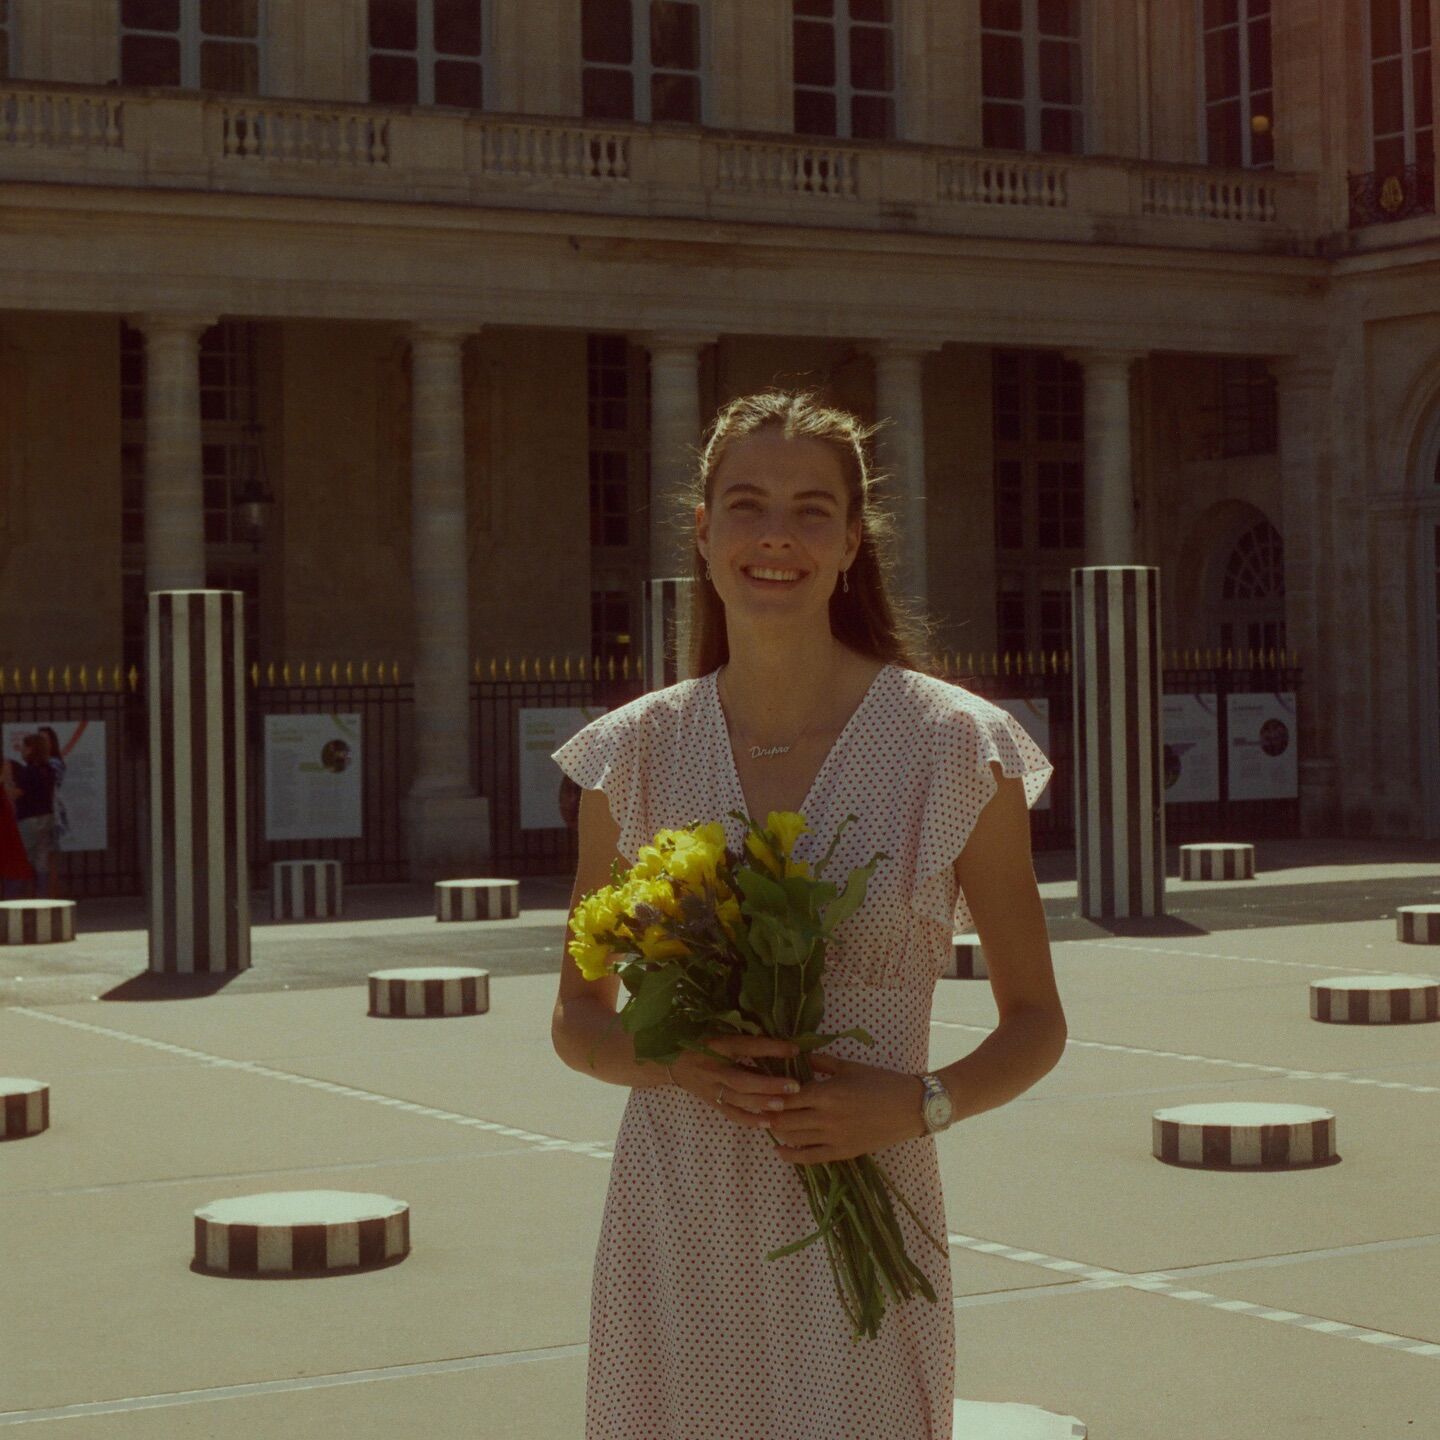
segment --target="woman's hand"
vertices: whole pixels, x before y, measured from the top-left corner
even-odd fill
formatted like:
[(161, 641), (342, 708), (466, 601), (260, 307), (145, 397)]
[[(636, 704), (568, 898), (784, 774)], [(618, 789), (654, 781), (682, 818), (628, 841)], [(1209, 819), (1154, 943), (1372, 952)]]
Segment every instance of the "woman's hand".
[(669, 1067), (678, 1086), (732, 1119), (748, 1125), (762, 1126), (771, 1112), (767, 1104), (786, 1095), (786, 1086), (796, 1086), (798, 1082), (741, 1063), (766, 1058), (781, 1060), (794, 1058), (800, 1051), (791, 1041), (772, 1037), (728, 1034), (704, 1037), (704, 1044), (731, 1059), (731, 1064), (695, 1051), (685, 1050)]
[(923, 1117), (924, 1086), (919, 1076), (825, 1055), (817, 1051), (808, 1057), (817, 1079), (803, 1085), (797, 1095), (785, 1097), (783, 1110), (773, 1116), (769, 1124), (781, 1158), (796, 1164), (820, 1164), (853, 1159), (929, 1133)]

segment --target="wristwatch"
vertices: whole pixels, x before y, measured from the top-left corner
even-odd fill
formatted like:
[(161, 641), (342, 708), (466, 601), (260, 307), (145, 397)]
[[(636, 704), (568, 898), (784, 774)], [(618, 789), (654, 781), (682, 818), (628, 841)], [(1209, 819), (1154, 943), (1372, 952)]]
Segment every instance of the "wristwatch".
[(932, 1134), (938, 1133), (948, 1128), (953, 1119), (953, 1105), (945, 1088), (936, 1074), (928, 1073), (920, 1076), (925, 1092), (922, 1113), (928, 1131)]

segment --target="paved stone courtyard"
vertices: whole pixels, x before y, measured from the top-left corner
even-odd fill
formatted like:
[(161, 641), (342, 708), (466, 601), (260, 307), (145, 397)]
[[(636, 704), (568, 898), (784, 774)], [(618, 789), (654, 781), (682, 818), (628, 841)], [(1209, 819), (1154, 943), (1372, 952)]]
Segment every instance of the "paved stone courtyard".
[[(586, 1081), (555, 1058), (548, 1038), (570, 881), (523, 880), (520, 919), (440, 926), (421, 887), (351, 887), (344, 920), (272, 925), (263, 896), (254, 901), (253, 969), (227, 981), (162, 982), (148, 977), (142, 902), (81, 901), (74, 944), (0, 949), (0, 1070), (51, 1084), (51, 1130), (0, 1147), (8, 1253), (0, 1305), (0, 1426), (36, 1425), (47, 1440), (99, 1437), (512, 1437), (581, 1440), (590, 1273), (624, 1089)], [(1065, 1060), (1027, 1094), (940, 1137), (957, 1317), (957, 1393), (967, 1400), (1021, 1402), (1083, 1419), (1093, 1440), (1425, 1440), (1440, 1433), (1440, 1211), (1436, 1211), (1440, 1026), (1325, 1026), (1308, 1019), (1308, 982), (1350, 973), (1440, 974), (1440, 950), (1395, 940), (1395, 907), (1440, 900), (1440, 846), (1398, 842), (1260, 842), (1255, 882), (1171, 883), (1165, 919), (1103, 926), (1076, 917), (1073, 856), (1036, 856), (1070, 1036)], [(193, 1211), (225, 1196), (310, 1188), (381, 1192), (410, 1204), (413, 1253), (388, 1269), (316, 1279), (228, 1280), (191, 1270)], [(1154, 1109), (1209, 1100), (1292, 1100), (1335, 1112), (1340, 1163), (1306, 1170), (1229, 1173), (1166, 1166), (1149, 1153)], [(488, 1015), (386, 1022), (366, 1016), (368, 972), (402, 964), (480, 964), (492, 974)], [(932, 1065), (945, 1064), (979, 1043), (996, 1019), (988, 983), (944, 980), (935, 994)]]

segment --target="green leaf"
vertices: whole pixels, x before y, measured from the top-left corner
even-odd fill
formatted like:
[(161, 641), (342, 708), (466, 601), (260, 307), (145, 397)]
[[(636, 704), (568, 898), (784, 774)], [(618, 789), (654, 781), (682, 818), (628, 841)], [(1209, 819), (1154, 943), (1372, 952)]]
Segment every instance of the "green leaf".
[(824, 871), (834, 854), (844, 830), (850, 823), (859, 820), (855, 814), (849, 814), (836, 830), (826, 854), (817, 864), (812, 867), (812, 872), (817, 879), (823, 876)]
[(752, 1020), (747, 1019), (737, 1010), (732, 1009), (728, 1011), (715, 1013), (712, 1018), (717, 1025), (730, 1025), (740, 1031), (754, 1035), (764, 1034), (762, 1027)]
[(890, 857), (878, 853), (869, 864), (852, 870), (843, 892), (827, 907), (823, 922), (826, 933), (830, 934), (842, 923), (855, 913), (863, 902), (869, 881), (879, 862)]
[(645, 972), (639, 989), (627, 1003), (623, 1012), (626, 1030), (633, 1034), (650, 1026), (663, 1022), (673, 1009), (676, 988), (681, 978), (680, 971), (671, 965)]
[(823, 986), (818, 982), (810, 988), (803, 1001), (797, 1020), (797, 1029), (802, 1032), (812, 1031), (822, 1022), (824, 1010), (824, 997)]
[(640, 1030), (634, 1034), (634, 1053), (638, 1060), (673, 1060), (680, 1048), (679, 1041), (685, 1027), (677, 1016), (667, 1021)]
[(746, 900), (741, 909), (748, 914), (771, 914), (782, 917), (788, 909), (786, 892), (779, 884), (753, 867), (743, 867), (736, 872), (735, 880)]

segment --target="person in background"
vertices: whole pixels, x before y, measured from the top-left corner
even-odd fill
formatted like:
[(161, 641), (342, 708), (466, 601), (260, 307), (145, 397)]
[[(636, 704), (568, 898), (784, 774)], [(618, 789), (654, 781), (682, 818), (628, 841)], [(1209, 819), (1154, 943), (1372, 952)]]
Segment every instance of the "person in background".
[(59, 898), (59, 869), (58, 858), (63, 848), (64, 840), (68, 827), (64, 805), (59, 792), (67, 770), (67, 765), (58, 736), (53, 727), (41, 726), (38, 732), (48, 746), (48, 764), (55, 774), (55, 788), (53, 798), (54, 828), (54, 846), (49, 874), (48, 898)]
[(22, 792), (15, 779), (14, 768), (10, 761), (0, 762), (0, 899), (12, 899), (23, 898), (24, 892), (33, 886), (35, 876), (21, 837), (14, 807)]
[(55, 772), (48, 763), (50, 745), (40, 733), (24, 735), (21, 744), (22, 764), (12, 766), (14, 782), (20, 793), (16, 802), (16, 815), (20, 834), (28, 860), (34, 872), (32, 894), (38, 898), (49, 894), (54, 841), (54, 810)]

